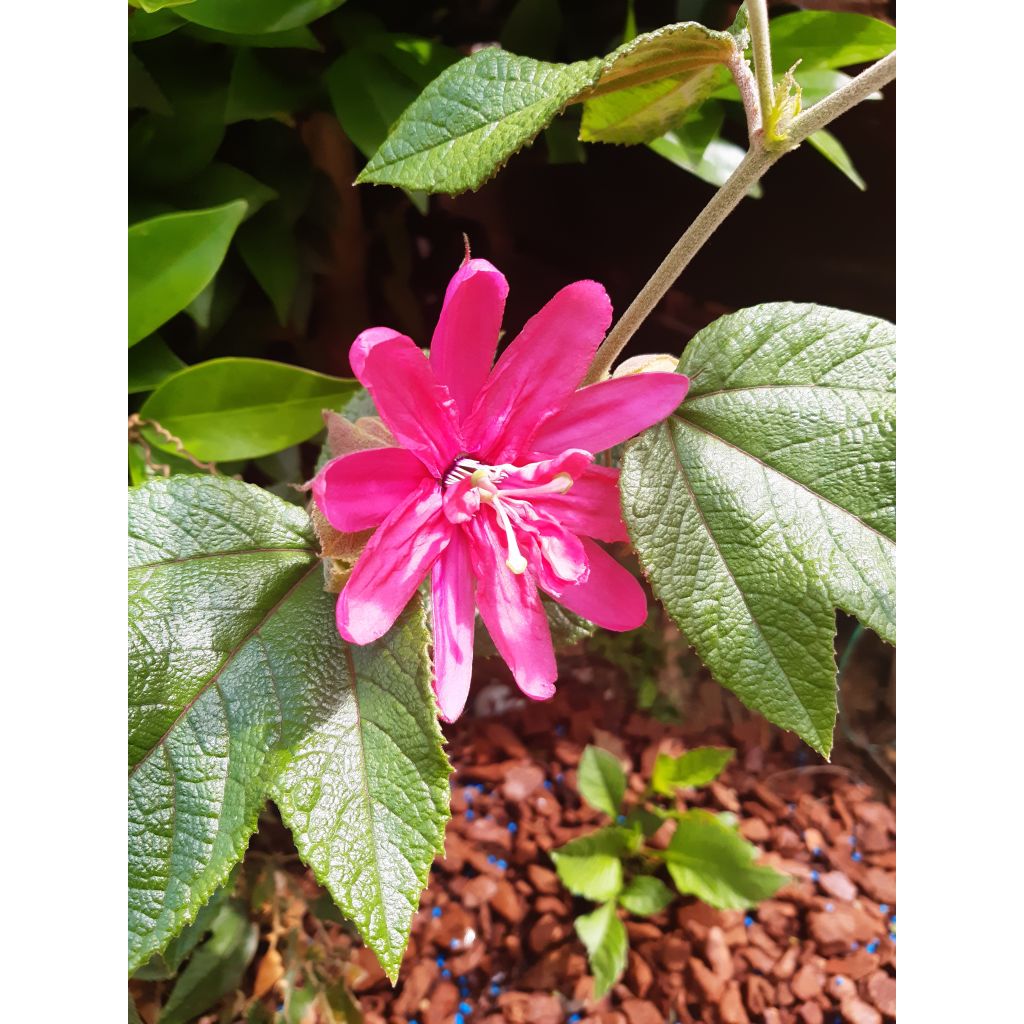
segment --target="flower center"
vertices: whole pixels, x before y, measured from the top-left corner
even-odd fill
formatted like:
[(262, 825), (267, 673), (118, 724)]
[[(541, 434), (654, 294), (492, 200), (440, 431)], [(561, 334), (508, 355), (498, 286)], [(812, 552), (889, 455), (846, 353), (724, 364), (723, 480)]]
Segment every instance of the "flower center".
[(471, 455), (460, 455), (446, 472), (441, 485), (446, 489), (468, 480), (471, 489), (475, 489), (480, 503), (490, 505), (505, 536), (508, 553), (505, 565), (516, 575), (524, 573), (528, 563), (519, 546), (515, 526), (520, 520), (515, 506), (537, 496), (564, 493), (573, 485), (573, 478), (569, 473), (560, 472), (544, 483), (538, 484), (521, 478), (523, 467), (507, 464), (493, 466), (482, 463)]

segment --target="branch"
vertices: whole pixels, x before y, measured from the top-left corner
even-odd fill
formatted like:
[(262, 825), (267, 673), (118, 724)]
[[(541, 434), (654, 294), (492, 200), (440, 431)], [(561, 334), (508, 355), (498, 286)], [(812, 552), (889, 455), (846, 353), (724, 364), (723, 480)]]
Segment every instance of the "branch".
[(762, 118), (767, 118), (773, 103), (773, 77), (767, 6), (766, 0), (748, 0), (747, 8), (748, 16), (748, 27), (751, 39), (751, 49), (754, 62), (754, 68), (760, 99)]
[(589, 384), (603, 379), (636, 331), (707, 240), (739, 203), (749, 190), (775, 162), (805, 139), (894, 79), (896, 74), (896, 55), (894, 51), (835, 92), (796, 117), (791, 123), (786, 144), (767, 150), (760, 143), (753, 146), (736, 169), (679, 239), (613, 328), (599, 349), (583, 383)]

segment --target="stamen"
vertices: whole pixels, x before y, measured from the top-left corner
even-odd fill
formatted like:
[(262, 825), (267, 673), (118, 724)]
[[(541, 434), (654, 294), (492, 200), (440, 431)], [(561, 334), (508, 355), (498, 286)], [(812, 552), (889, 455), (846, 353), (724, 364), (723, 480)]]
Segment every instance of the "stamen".
[(490, 500), (493, 506), (499, 523), (505, 531), (508, 548), (508, 557), (505, 564), (514, 574), (519, 575), (523, 574), (527, 567), (527, 561), (520, 551), (512, 525), (505, 510), (497, 497), (492, 495)]

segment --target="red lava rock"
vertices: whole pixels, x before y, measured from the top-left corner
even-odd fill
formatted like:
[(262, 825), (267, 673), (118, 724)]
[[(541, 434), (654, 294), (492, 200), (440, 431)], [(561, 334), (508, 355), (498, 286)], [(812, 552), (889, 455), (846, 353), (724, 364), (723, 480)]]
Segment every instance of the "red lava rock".
[(512, 730), (502, 723), (492, 720), (483, 723), (482, 732), (482, 738), (496, 747), (503, 753), (512, 758), (526, 758), (529, 754), (521, 741)]
[(539, 953), (556, 944), (563, 942), (571, 932), (570, 925), (551, 914), (545, 914), (534, 923), (529, 931), (527, 942), (530, 949), (535, 953)]
[(506, 879), (502, 879), (497, 882), (497, 889), (490, 903), (491, 907), (512, 924), (518, 924), (526, 914), (522, 899), (511, 884)]
[(843, 1001), (840, 1005), (840, 1009), (843, 1019), (850, 1024), (882, 1024), (882, 1016), (874, 1007), (854, 996)]
[(485, 875), (479, 875), (474, 878), (468, 880), (462, 895), (462, 901), (467, 908), (475, 908), (490, 902), (498, 890), (498, 883), (492, 878)]
[(689, 961), (690, 974), (693, 982), (700, 990), (706, 1002), (716, 1003), (720, 1000), (726, 984), (723, 979), (714, 973), (700, 960), (692, 957)]
[(804, 830), (804, 842), (808, 851), (815, 856), (815, 851), (824, 849), (826, 844), (825, 839), (821, 832), (817, 828), (811, 827)]
[(820, 875), (819, 884), (822, 889), (830, 895), (838, 899), (850, 901), (856, 898), (858, 890), (851, 880), (839, 870)]
[(879, 830), (895, 835), (896, 827), (896, 818), (894, 812), (888, 807), (883, 804), (873, 801), (869, 801), (853, 805), (853, 812), (858, 820)]
[(535, 863), (531, 863), (526, 868), (527, 876), (532, 887), (539, 893), (554, 895), (562, 891), (561, 885), (555, 872)]
[(626, 975), (626, 982), (631, 991), (642, 999), (646, 997), (653, 983), (654, 977), (653, 972), (646, 959), (641, 956), (634, 950), (630, 950), (628, 957), (628, 965)]
[(534, 901), (534, 908), (537, 913), (541, 914), (550, 913), (559, 916), (568, 914), (570, 909), (570, 901), (565, 898), (560, 898), (552, 896), (541, 896)]
[(454, 977), (468, 974), (482, 964), (487, 954), (485, 943), (478, 938), (465, 952), (453, 957), (448, 964)]
[(792, 977), (797, 967), (799, 952), (799, 947), (795, 945), (789, 947), (772, 968), (770, 973), (778, 980), (784, 980)]
[(870, 867), (862, 874), (861, 886), (867, 895), (878, 902), (892, 905), (896, 903), (896, 886), (895, 873), (876, 867)]
[(764, 978), (756, 975), (749, 975), (745, 981), (745, 1000), (746, 1006), (750, 1013), (756, 1016), (762, 1016), (765, 1009), (774, 1003), (775, 987)]
[(404, 978), (401, 992), (395, 1000), (392, 1008), (394, 1013), (403, 1017), (415, 1017), (439, 973), (439, 969), (433, 961), (422, 960), (410, 968)]
[(544, 782), (545, 772), (538, 764), (524, 764), (511, 769), (505, 777), (501, 787), (502, 794), (507, 801), (517, 803), (525, 800)]
[(831, 958), (826, 961), (824, 968), (828, 974), (842, 974), (856, 981), (866, 976), (876, 969), (879, 962), (878, 957), (869, 953), (862, 948), (848, 956)]
[(709, 929), (705, 947), (705, 953), (714, 973), (725, 980), (732, 979), (734, 972), (732, 957), (721, 928), (714, 926)]
[(510, 1024), (562, 1024), (565, 1016), (561, 1001), (555, 996), (537, 993), (508, 992), (498, 996), (498, 1005), (504, 1012), (506, 1021)]
[(849, 949), (853, 941), (863, 942), (870, 941), (877, 933), (877, 924), (863, 911), (849, 904), (835, 904), (833, 912), (825, 911), (808, 914), (808, 924), (812, 936), (825, 953), (838, 953)]
[(622, 1004), (622, 1010), (629, 1024), (664, 1024), (665, 1018), (654, 1003), (641, 999), (625, 999)]
[(547, 950), (519, 980), (523, 988), (551, 991), (577, 979), (582, 979), (587, 969), (586, 958), (569, 943), (556, 948)]
[(818, 995), (823, 991), (826, 980), (825, 972), (815, 964), (805, 964), (796, 972), (790, 983), (791, 990), (796, 998), (802, 1001), (807, 1001)]
[(728, 984), (719, 1004), (719, 1013), (723, 1024), (750, 1024), (748, 1016), (744, 1007), (740, 992), (740, 987), (738, 981), (733, 981)]
[(712, 797), (723, 809), (735, 813), (739, 813), (740, 809), (740, 805), (735, 790), (726, 786), (719, 781), (711, 782), (709, 790)]
[(663, 936), (662, 930), (652, 923), (648, 921), (627, 920), (625, 923), (627, 934), (631, 942), (635, 943), (645, 940), (656, 940), (660, 942)]
[(823, 1024), (824, 1018), (824, 1013), (821, 1007), (816, 1003), (811, 1002), (801, 1003), (797, 1010), (797, 1016), (801, 1024)]
[(880, 969), (869, 976), (861, 987), (863, 993), (884, 1016), (896, 1018), (896, 980)]
[(451, 981), (442, 981), (434, 987), (424, 1009), (422, 1020), (427, 1024), (449, 1024), (456, 1012), (459, 999), (458, 989)]
[(775, 961), (771, 955), (756, 947), (748, 947), (738, 951), (738, 956), (745, 961), (757, 972), (766, 975), (770, 973), (774, 965)]
[(688, 944), (676, 936), (667, 936), (662, 944), (659, 953), (659, 960), (664, 967), (669, 970), (679, 970), (685, 967), (690, 955), (690, 948)]
[(750, 817), (742, 820), (740, 824), (740, 834), (751, 843), (760, 844), (768, 840), (771, 834), (771, 830), (768, 824), (760, 818), (756, 817)]
[(361, 973), (351, 982), (352, 991), (357, 993), (371, 989), (384, 980), (386, 976), (375, 955), (368, 949), (364, 947), (356, 947), (352, 952), (351, 959)]
[(762, 926), (755, 924), (748, 929), (744, 929), (750, 945), (753, 945), (777, 959), (782, 954), (782, 950), (776, 942), (770, 937)]

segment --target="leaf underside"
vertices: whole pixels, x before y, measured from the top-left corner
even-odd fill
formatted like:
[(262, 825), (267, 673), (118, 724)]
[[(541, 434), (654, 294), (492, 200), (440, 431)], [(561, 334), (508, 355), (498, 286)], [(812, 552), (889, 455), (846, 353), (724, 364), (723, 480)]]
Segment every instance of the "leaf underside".
[(624, 514), (637, 553), (660, 599), (717, 679), (776, 724), (792, 730), (825, 756), (830, 752), (836, 711), (835, 607), (857, 617), (887, 641), (895, 643), (895, 332), (891, 324), (866, 316), (817, 306), (782, 303), (756, 307), (719, 319), (690, 341), (678, 368), (693, 381), (687, 399), (674, 416), (639, 437), (627, 450), (620, 482)]

